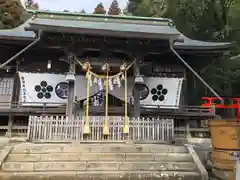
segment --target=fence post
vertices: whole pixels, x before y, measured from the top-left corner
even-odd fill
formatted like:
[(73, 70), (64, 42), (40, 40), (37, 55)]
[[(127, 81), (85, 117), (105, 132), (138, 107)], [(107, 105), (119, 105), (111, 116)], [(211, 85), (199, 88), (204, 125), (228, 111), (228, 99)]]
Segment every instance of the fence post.
[(191, 138), (190, 123), (189, 125), (188, 121), (186, 121), (186, 128), (187, 138)]
[(13, 121), (13, 117), (11, 113), (9, 115), (8, 126), (7, 135), (10, 139), (12, 136), (12, 131)]
[(239, 180), (240, 178), (240, 152), (233, 152), (229, 153), (229, 156), (235, 158), (236, 160), (236, 166), (234, 171), (233, 169), (234, 177), (235, 175), (235, 180)]
[(237, 157), (236, 165), (235, 176), (235, 180), (239, 180), (240, 178), (240, 157)]

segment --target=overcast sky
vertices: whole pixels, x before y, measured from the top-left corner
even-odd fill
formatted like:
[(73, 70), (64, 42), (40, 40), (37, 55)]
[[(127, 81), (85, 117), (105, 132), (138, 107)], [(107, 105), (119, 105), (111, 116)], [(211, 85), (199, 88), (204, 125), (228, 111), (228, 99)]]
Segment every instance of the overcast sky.
[[(113, 0), (34, 0), (39, 3), (39, 8), (43, 10), (64, 11), (62, 10), (76, 11), (80, 11), (83, 9), (87, 12), (92, 13), (94, 9), (99, 2), (102, 2), (107, 10), (108, 6), (109, 7), (112, 1)], [(127, 0), (118, 0), (118, 1), (121, 8), (122, 9), (126, 8)]]

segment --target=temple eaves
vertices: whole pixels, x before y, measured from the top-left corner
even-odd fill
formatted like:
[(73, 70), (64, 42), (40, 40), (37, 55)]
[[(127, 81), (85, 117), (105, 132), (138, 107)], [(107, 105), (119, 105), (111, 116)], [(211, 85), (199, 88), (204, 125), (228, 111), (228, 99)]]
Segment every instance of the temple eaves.
[(145, 36), (145, 38), (158, 39), (174, 39), (174, 40), (179, 38), (183, 40), (182, 42), (175, 42), (173, 47), (178, 50), (223, 50), (231, 48), (236, 44), (233, 42), (209, 42), (194, 40), (188, 38), (179, 32), (174, 26), (172, 20), (168, 19), (160, 18), (136, 17), (130, 16), (108, 16), (102, 15), (61, 12), (39, 11), (30, 11), (34, 14), (32, 19), (27, 20), (27, 21), (18, 27), (12, 29), (8, 29), (0, 30), (0, 41), (5, 40), (32, 41), (36, 38), (36, 34), (33, 32), (41, 29), (47, 31), (56, 31), (66, 33), (70, 31), (75, 33), (82, 32), (102, 35), (105, 36), (110, 35), (114, 36), (127, 37), (132, 37), (136, 38)]

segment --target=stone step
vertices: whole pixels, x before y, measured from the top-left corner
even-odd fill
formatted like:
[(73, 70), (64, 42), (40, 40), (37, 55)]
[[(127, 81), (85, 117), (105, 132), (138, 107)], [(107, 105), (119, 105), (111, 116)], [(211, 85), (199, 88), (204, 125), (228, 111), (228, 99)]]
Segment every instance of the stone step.
[(192, 162), (192, 157), (190, 154), (186, 153), (58, 153), (36, 154), (29, 154), (25, 153), (27, 154), (10, 154), (6, 160), (6, 162), (36, 162), (57, 161), (152, 161), (171, 162)]
[(192, 172), (197, 171), (197, 167), (193, 163), (179, 162), (178, 163), (174, 162), (147, 162), (147, 163), (143, 161), (133, 162), (125, 162), (103, 161), (105, 162), (99, 161), (93, 161), (70, 162), (67, 161), (63, 162), (9, 162), (3, 163), (2, 167), (2, 171), (5, 172), (32, 172), (36, 171), (39, 172), (44, 171), (42, 172), (49, 171), (185, 171)]
[(128, 180), (132, 179), (137, 180), (161, 180), (165, 179), (174, 180), (201, 180), (201, 178), (199, 174), (195, 172), (188, 172), (166, 171), (157, 172), (147, 171), (102, 171), (89, 171), (85, 172), (85, 171), (80, 172), (68, 171), (63, 171), (59, 172), (39, 172), (23, 173), (19, 172), (9, 173), (0, 173), (0, 179), (9, 180), (65, 180), (69, 179), (74, 180), (91, 180), (95, 179), (96, 180), (100, 179), (119, 180), (119, 179), (124, 180)]
[(28, 143), (30, 144), (20, 144), (15, 146), (12, 151), (13, 154), (26, 153), (36, 154), (47, 153), (90, 153), (88, 152), (97, 153), (155, 153), (159, 152), (166, 153), (187, 153), (188, 151), (186, 147), (182, 146), (175, 146), (163, 144), (109, 144), (44, 144), (44, 146), (41, 144), (34, 144)]

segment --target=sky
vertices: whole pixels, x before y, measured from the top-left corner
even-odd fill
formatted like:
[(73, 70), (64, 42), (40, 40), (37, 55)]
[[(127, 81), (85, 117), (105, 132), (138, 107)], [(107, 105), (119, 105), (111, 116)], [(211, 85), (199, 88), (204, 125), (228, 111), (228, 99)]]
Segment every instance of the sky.
[[(44, 10), (60, 11), (67, 10), (74, 12), (75, 11), (81, 11), (83, 8), (86, 12), (91, 13), (92, 13), (97, 4), (101, 2), (103, 3), (106, 9), (108, 9), (112, 1), (113, 0), (35, 0), (35, 2), (38, 2), (39, 8), (39, 9)], [(127, 1), (128, 0), (118, 0), (119, 4), (121, 9), (124, 9), (126, 7)]]

